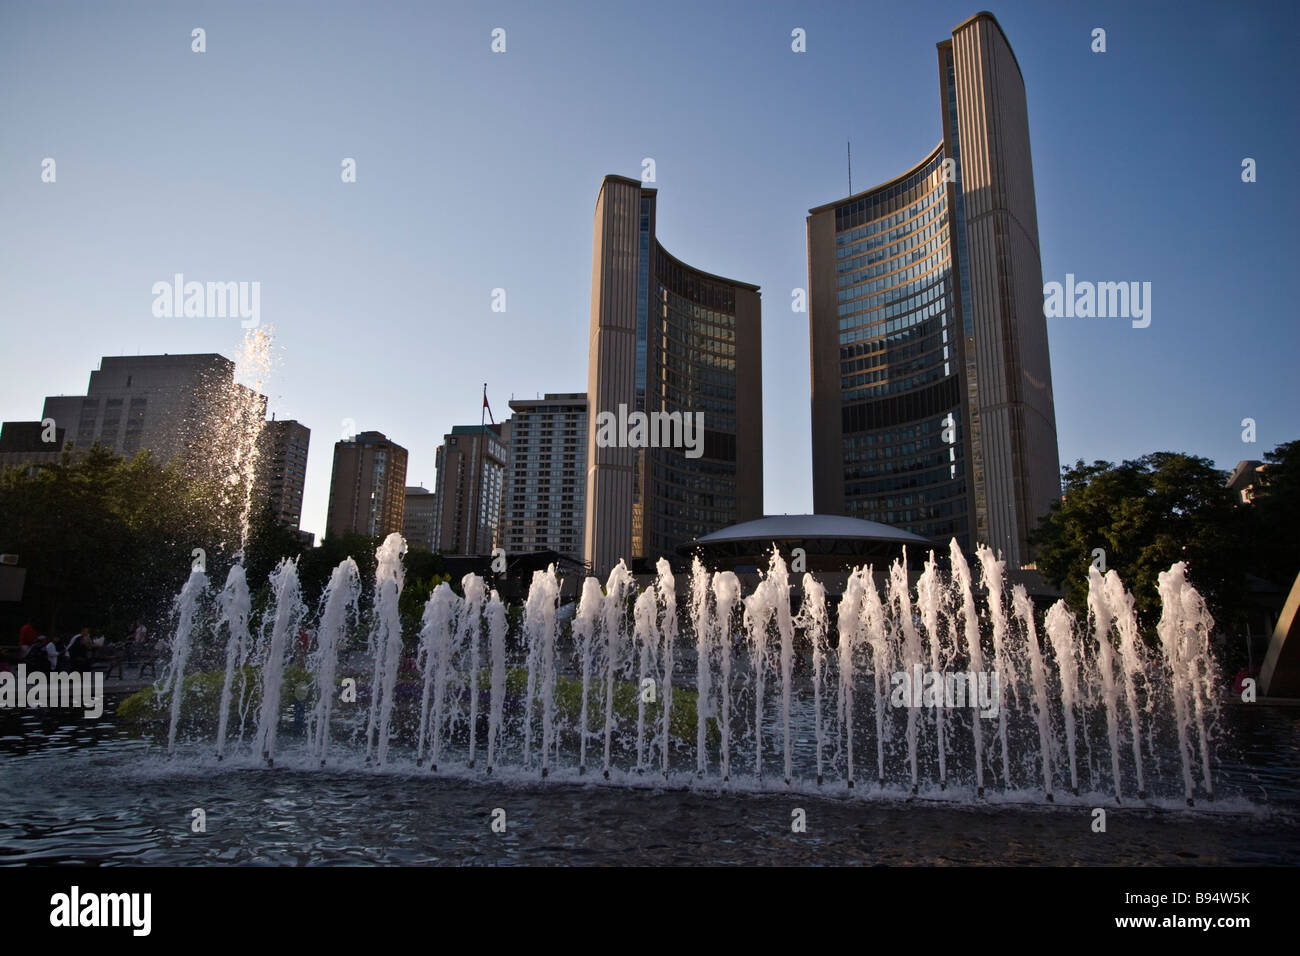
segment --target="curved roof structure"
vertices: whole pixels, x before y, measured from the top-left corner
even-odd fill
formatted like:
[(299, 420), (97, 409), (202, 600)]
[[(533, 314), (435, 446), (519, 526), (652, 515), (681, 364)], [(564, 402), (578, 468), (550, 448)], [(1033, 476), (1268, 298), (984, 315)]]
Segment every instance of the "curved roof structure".
[(679, 553), (686, 556), (700, 550), (707, 558), (755, 561), (775, 544), (782, 550), (797, 546), (806, 550), (810, 567), (841, 566), (855, 559), (874, 558), (892, 558), (899, 555), (904, 547), (911, 546), (919, 550), (931, 547), (930, 540), (913, 533), (883, 524), (839, 515), (803, 514), (799, 515), (771, 515), (734, 525), (703, 536), (680, 547)]

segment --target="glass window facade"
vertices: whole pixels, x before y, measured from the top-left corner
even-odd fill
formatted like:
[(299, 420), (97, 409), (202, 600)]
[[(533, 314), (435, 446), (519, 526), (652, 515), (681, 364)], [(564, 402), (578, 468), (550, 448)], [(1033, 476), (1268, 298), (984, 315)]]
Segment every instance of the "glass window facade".
[(835, 240), (844, 502), (847, 515), (900, 527), (942, 543), (954, 535), (966, 546), (969, 533), (968, 464), (959, 380), (959, 293), (952, 253), (948, 183), (944, 183), (944, 150), (903, 179), (835, 207)]
[(646, 497), (652, 502), (641, 555), (651, 557), (671, 553), (678, 544), (737, 522), (736, 302), (734, 288), (682, 265), (655, 243), (654, 312), (646, 326), (654, 331), (646, 344), (654, 372), (652, 409), (672, 414), (703, 414), (702, 454), (696, 458), (687, 457), (683, 449), (647, 449), (637, 457), (645, 461), (649, 483)]

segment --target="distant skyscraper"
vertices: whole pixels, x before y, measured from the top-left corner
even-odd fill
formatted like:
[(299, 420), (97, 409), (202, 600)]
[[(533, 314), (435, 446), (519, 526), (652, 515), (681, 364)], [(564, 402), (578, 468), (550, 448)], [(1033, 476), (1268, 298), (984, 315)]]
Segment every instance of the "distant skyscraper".
[(433, 551), (433, 546), (437, 499), (437, 494), (421, 486), (407, 486), (405, 490), (405, 506), (403, 522), (403, 536), (406, 540), (409, 548), (416, 550)]
[[(587, 473), (584, 557), (597, 575), (605, 575), (619, 559), (650, 561), (673, 554), (677, 545), (713, 530), (763, 514), (761, 346), (761, 305), (758, 287), (705, 273), (675, 259), (657, 242), (655, 230), (656, 190), (621, 176), (608, 176), (602, 181), (594, 217), (593, 268), (589, 347)], [(633, 414), (676, 416), (677, 424), (694, 423), (697, 412), (703, 415), (703, 433), (698, 448), (664, 447), (664, 428), (623, 428)], [(613, 444), (610, 430), (601, 431), (602, 416), (617, 417)]]
[(295, 420), (272, 420), (264, 423), (261, 434), (257, 468), (258, 480), (256, 496), (269, 501), (279, 523), (297, 531), (300, 527), (303, 494), (311, 430)]
[(1026, 536), (1059, 495), (1059, 468), (1024, 81), (1015, 57), (996, 19), (984, 12), (964, 22), (938, 47), (943, 139), (919, 164), (887, 183), (810, 211), (808, 219), (814, 509), (820, 513), (844, 514), (895, 525), (943, 544), (954, 535), (965, 549), (982, 542), (1001, 550), (1014, 567), (1030, 560)]
[(326, 530), (326, 536), (331, 538), (351, 533), (380, 538), (403, 529), (407, 451), (378, 432), (370, 431), (357, 434), (350, 440), (337, 441), (335, 445)]
[(542, 400), (511, 400), (511, 442), (506, 511), (505, 549), (511, 553), (552, 550), (581, 562), (584, 544), (583, 527), (585, 515), (587, 423), (586, 395), (581, 393), (547, 393)]
[(436, 452), (437, 477), (434, 540), (435, 550), (457, 554), (486, 555), (503, 543), (503, 512), (511, 423), (507, 421), (496, 425), (454, 426)]
[(47, 396), (41, 418), (53, 418), (79, 453), (96, 443), (127, 457), (147, 448), (156, 460), (167, 462), (182, 458), (200, 460), (211, 456), (222, 423), (237, 400), (250, 415), (265, 417), (266, 398), (234, 382), (235, 363), (220, 355), (212, 353), (101, 358), (100, 369), (92, 371), (86, 396)]

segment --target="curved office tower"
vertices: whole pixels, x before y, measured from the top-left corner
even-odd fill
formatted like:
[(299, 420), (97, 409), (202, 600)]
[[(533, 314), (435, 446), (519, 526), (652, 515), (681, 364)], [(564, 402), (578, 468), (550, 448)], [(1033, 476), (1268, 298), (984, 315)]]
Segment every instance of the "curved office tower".
[(655, 239), (656, 190), (621, 176), (607, 176), (602, 182), (595, 209), (589, 358), (587, 482), (584, 559), (602, 579), (621, 557), (631, 565), (673, 555), (677, 546), (698, 536), (762, 514), (762, 419), (760, 298), (757, 286), (721, 278), (686, 265), (669, 254)]
[(839, 513), (905, 528), (943, 546), (954, 536), (965, 549), (988, 542), (1016, 568), (1030, 560), (1027, 535), (1061, 492), (1024, 83), (1014, 55), (993, 15), (981, 12), (954, 29), (952, 39), (937, 45), (944, 139), (920, 164), (880, 186), (811, 210), (808, 218), (814, 506), (817, 513)]

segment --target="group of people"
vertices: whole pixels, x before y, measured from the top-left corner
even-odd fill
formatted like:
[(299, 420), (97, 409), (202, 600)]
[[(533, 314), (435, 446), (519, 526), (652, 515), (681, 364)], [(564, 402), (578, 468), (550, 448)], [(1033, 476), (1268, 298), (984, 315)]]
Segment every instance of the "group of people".
[(67, 637), (56, 636), (50, 637), (40, 633), (33, 623), (28, 622), (19, 629), (17, 652), (8, 659), (0, 659), (0, 670), (13, 670), (15, 665), (24, 664), (28, 672), (38, 670), (47, 672), (62, 671), (84, 671), (92, 669), (97, 659), (101, 660), (110, 654), (122, 654), (127, 664), (145, 659), (149, 643), (148, 631), (141, 623), (124, 642), (108, 642), (104, 636), (92, 636), (91, 627), (82, 627), (78, 632)]

